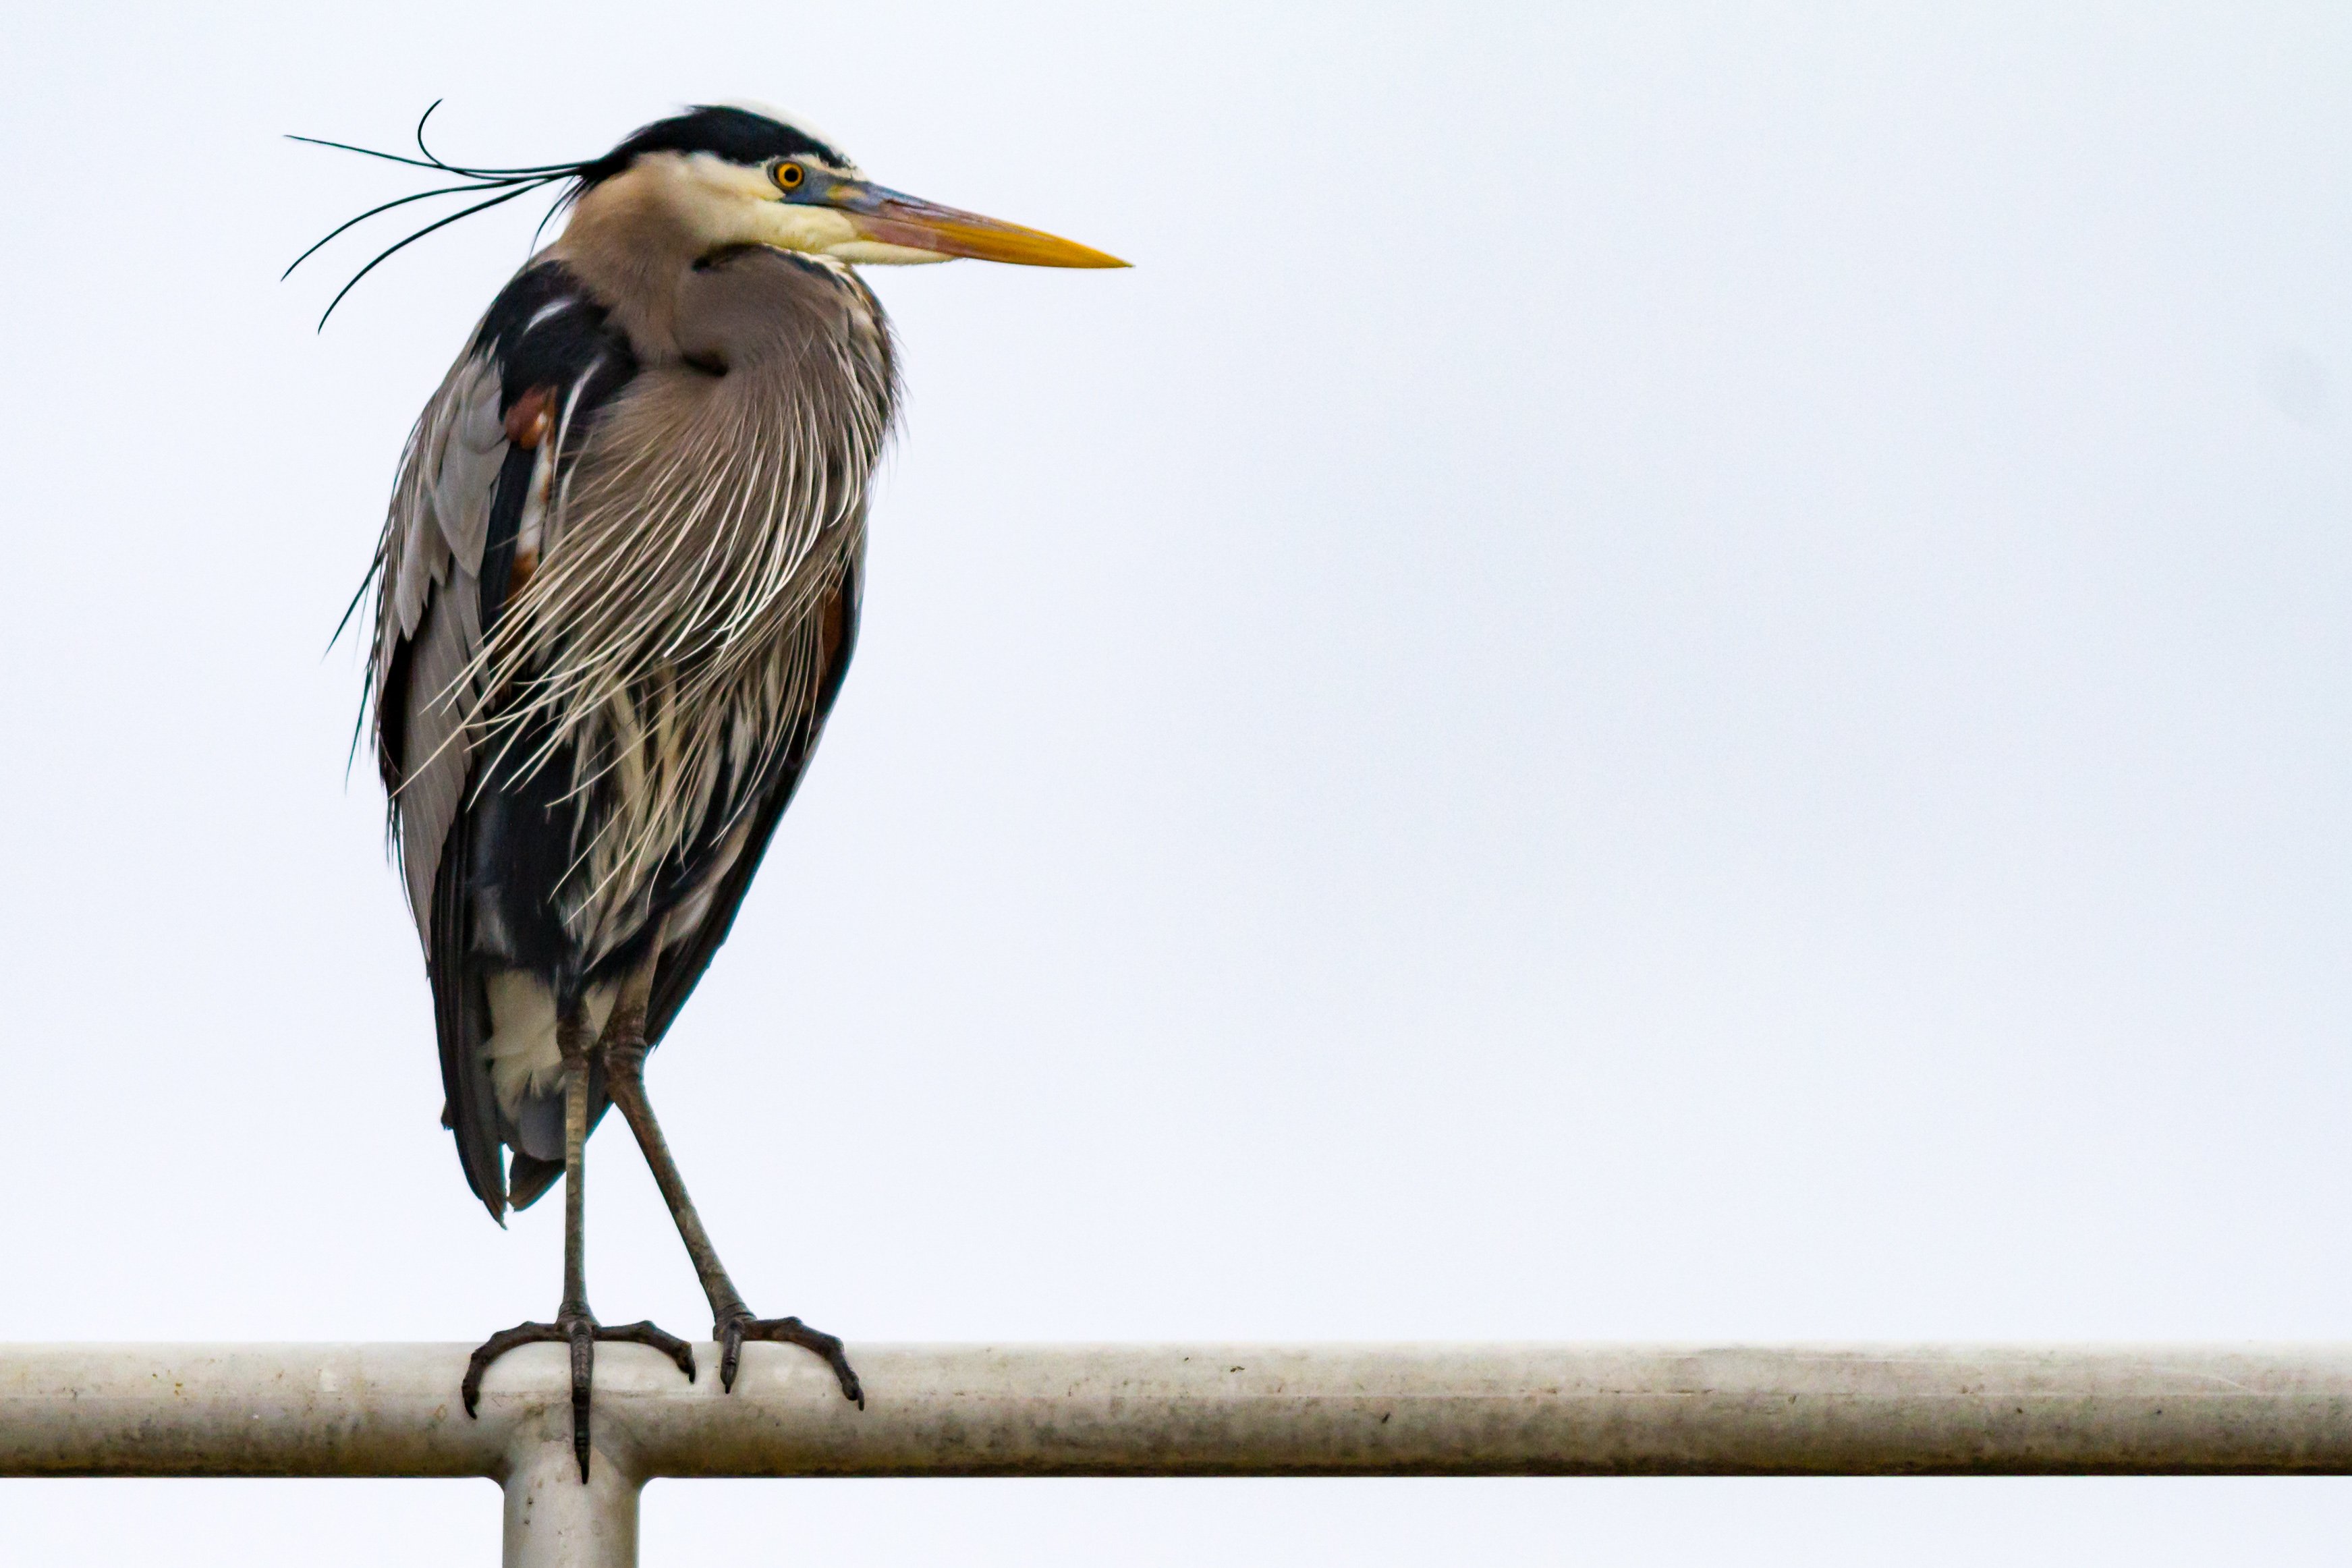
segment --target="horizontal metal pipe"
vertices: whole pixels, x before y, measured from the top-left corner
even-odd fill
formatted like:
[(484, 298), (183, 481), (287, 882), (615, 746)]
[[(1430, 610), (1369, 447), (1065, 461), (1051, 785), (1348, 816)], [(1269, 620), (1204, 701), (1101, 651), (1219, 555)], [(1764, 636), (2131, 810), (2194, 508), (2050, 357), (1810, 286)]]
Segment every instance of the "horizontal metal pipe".
[[(697, 1348), (702, 1376), (691, 1386), (658, 1354), (626, 1344), (598, 1348), (594, 1432), (600, 1460), (631, 1479), (695, 1476), (2352, 1473), (2352, 1345), (2288, 1346), (998, 1345), (852, 1347), (868, 1397), (863, 1411), (845, 1402), (823, 1363), (790, 1347), (752, 1344), (732, 1395), (717, 1389), (713, 1347)], [(570, 1432), (562, 1349), (538, 1345), (509, 1354), (490, 1371), (479, 1421), (457, 1405), (464, 1345), (0, 1346), (0, 1476), (492, 1476), (503, 1479)]]

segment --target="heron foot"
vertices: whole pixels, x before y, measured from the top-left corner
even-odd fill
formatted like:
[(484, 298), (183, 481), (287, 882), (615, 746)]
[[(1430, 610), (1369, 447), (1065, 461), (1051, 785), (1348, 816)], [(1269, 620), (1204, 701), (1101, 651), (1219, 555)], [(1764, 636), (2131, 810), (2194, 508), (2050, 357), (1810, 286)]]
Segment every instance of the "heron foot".
[(635, 1343), (653, 1348), (668, 1357), (692, 1383), (698, 1374), (690, 1345), (647, 1321), (609, 1327), (599, 1324), (591, 1313), (562, 1311), (554, 1322), (527, 1321), (494, 1334), (472, 1353), (460, 1388), (463, 1405), (469, 1417), (477, 1417), (482, 1378), (492, 1363), (518, 1346), (538, 1342), (563, 1342), (569, 1346), (574, 1449), (583, 1483), (588, 1479), (590, 1458), (590, 1412), (594, 1344), (598, 1342)]
[(788, 1343), (805, 1348), (824, 1360), (834, 1373), (845, 1396), (863, 1410), (865, 1403), (861, 1384), (848, 1362), (842, 1340), (808, 1326), (796, 1317), (757, 1319), (745, 1310), (714, 1322), (713, 1335), (721, 1348), (720, 1377), (723, 1390), (730, 1393), (739, 1366), (741, 1347), (748, 1340)]

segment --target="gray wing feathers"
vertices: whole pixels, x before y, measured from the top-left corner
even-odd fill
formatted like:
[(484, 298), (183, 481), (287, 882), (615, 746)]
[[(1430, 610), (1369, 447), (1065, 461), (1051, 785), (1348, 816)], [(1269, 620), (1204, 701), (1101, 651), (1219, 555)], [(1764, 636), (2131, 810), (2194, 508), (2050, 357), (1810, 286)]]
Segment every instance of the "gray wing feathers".
[(395, 805), (401, 863), (413, 913), (428, 942), (434, 878), (446, 837), (462, 802), (472, 756), (463, 731), (476, 695), (467, 670), (480, 638), (478, 597), (470, 574), (453, 573), (454, 586), (435, 595), (415, 643), (406, 695), (405, 750), (411, 759)]
[(436, 521), (457, 563), (470, 575), (479, 576), (495, 485), (509, 447), (500, 416), (501, 380), (496, 365), (487, 355), (462, 363), (453, 378), (457, 380), (458, 409), (441, 455), (432, 492)]
[[(478, 579), (495, 487), (508, 447), (500, 416), (500, 375), (491, 356), (476, 353), (455, 365), (418, 420), (404, 457), (382, 545), (383, 587), (374, 651), (379, 737), (399, 735), (398, 756), (384, 753), (397, 845), (412, 910), (429, 948), (433, 885), (446, 839), (461, 803), (472, 757), (465, 726), (476, 697), (475, 666), (481, 640)], [(408, 654), (405, 678), (394, 690), (390, 677), (404, 645)]]

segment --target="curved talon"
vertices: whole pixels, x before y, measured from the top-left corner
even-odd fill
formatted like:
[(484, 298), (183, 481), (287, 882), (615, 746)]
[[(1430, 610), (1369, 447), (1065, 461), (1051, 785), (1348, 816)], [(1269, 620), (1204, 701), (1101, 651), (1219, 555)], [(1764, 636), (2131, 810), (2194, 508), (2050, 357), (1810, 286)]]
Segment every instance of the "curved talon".
[(729, 1320), (717, 1327), (716, 1337), (719, 1340), (721, 1348), (720, 1375), (723, 1392), (731, 1393), (739, 1365), (741, 1346), (744, 1341), (745, 1325), (750, 1320), (739, 1317)]
[(478, 1410), (482, 1378), (492, 1362), (522, 1344), (563, 1339), (564, 1331), (558, 1324), (527, 1321), (494, 1334), (473, 1352), (461, 1385), (461, 1403), (469, 1418), (478, 1418)]
[(634, 1323), (597, 1329), (596, 1338), (605, 1342), (635, 1343), (656, 1350), (673, 1362), (691, 1384), (698, 1380), (698, 1369), (692, 1348), (688, 1342), (660, 1329), (649, 1320)]
[(571, 1400), (572, 1414), (572, 1442), (583, 1484), (589, 1479), (591, 1443), (591, 1400), (594, 1343), (598, 1334), (593, 1321), (583, 1316), (569, 1320), (566, 1326), (570, 1354)]
[(848, 1362), (843, 1342), (835, 1336), (809, 1327), (794, 1315), (774, 1320), (753, 1319), (747, 1314), (714, 1325), (714, 1335), (721, 1344), (721, 1379), (723, 1391), (731, 1393), (741, 1346), (747, 1339), (796, 1344), (822, 1357), (832, 1370), (844, 1395), (863, 1410), (865, 1404), (861, 1384)]

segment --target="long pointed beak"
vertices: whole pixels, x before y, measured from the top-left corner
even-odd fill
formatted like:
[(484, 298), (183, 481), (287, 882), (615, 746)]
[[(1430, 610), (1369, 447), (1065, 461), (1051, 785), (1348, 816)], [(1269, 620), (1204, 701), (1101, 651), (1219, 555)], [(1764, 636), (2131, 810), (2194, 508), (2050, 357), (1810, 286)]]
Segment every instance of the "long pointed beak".
[(844, 181), (824, 195), (824, 203), (845, 212), (863, 237), (877, 244), (943, 257), (966, 258), (1029, 266), (1096, 268), (1125, 268), (1130, 264), (1083, 245), (1027, 227), (929, 202), (882, 187)]

